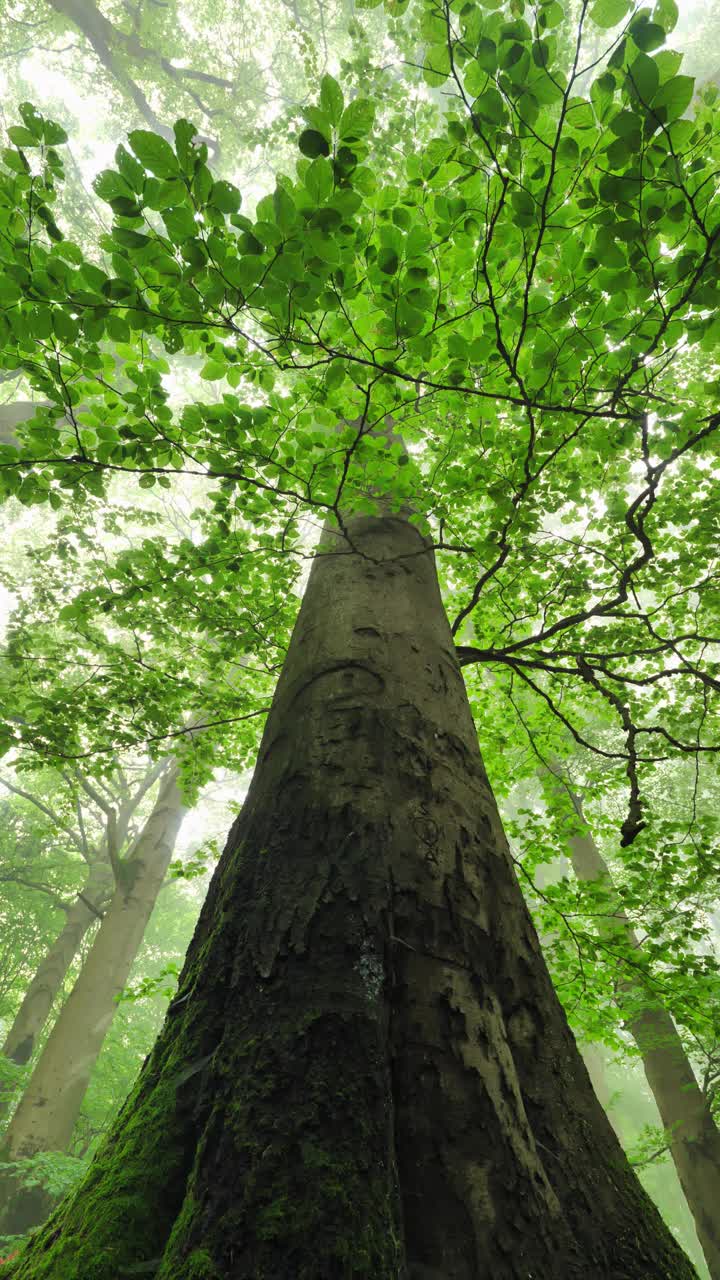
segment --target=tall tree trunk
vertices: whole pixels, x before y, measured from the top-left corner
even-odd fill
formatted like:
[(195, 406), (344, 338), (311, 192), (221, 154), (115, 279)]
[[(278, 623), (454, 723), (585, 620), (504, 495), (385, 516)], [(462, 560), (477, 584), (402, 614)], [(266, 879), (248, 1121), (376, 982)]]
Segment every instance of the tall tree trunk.
[(591, 1041), (581, 1046), (582, 1056), (595, 1092), (603, 1108), (607, 1111), (612, 1097), (612, 1090), (609, 1084), (606, 1073), (606, 1057), (601, 1046)]
[[(25, 1065), (31, 1057), (68, 972), (89, 927), (99, 916), (112, 895), (115, 884), (112, 871), (109, 844), (112, 839), (114, 858), (124, 846), (133, 814), (166, 763), (160, 762), (149, 767), (139, 785), (125, 794), (108, 824), (104, 838), (95, 846), (84, 844), (84, 855), (89, 865), (87, 880), (67, 911), (65, 924), (41, 961), (30, 983), (0, 1052), (18, 1065)], [(0, 1090), (0, 1121), (6, 1117), (13, 1090)]]
[[(7, 1131), (3, 1145), (4, 1159), (14, 1161), (44, 1151), (63, 1151), (68, 1148), (93, 1069), (117, 1009), (117, 996), (122, 992), (140, 946), (172, 856), (176, 837), (186, 811), (177, 782), (177, 767), (172, 765), (162, 778), (156, 801), (130, 856), (121, 864), (122, 875), (80, 974), (57, 1019)], [(6, 1202), (0, 1212), (0, 1234), (19, 1234), (36, 1225), (47, 1203), (43, 1195), (17, 1193), (11, 1180), (0, 1186)]]
[[(700, 1088), (671, 1015), (638, 980), (625, 978), (619, 985), (618, 1005), (627, 1009), (625, 1025), (640, 1052), (646, 1077), (668, 1136), (670, 1152), (691, 1213), (712, 1280), (720, 1280), (720, 1134), (705, 1096)], [(605, 882), (609, 892), (613, 891), (612, 875), (585, 820), (580, 797), (568, 790), (581, 827), (569, 840), (573, 868), (579, 881)], [(625, 946), (637, 951), (641, 944), (619, 902), (614, 914), (607, 917), (604, 929), (607, 936), (621, 940)]]
[(254, 779), (212, 884), (163, 1033), (87, 1178), (39, 1233), (10, 1273), (14, 1280), (105, 1280), (151, 1268), (157, 1280), (423, 1280), (690, 1280), (694, 1273), (628, 1166), (594, 1093), (548, 976), (504, 841), (439, 593), (432, 554), (412, 524), (390, 516), (348, 519), (349, 542), (325, 539), (326, 554), (316, 558), (262, 743)]
[(64, 926), (40, 962), (27, 989), (1, 1050), (6, 1057), (18, 1065), (25, 1065), (30, 1059), (70, 967), (91, 924), (98, 919), (112, 888), (112, 874), (108, 863), (97, 863), (92, 866), (83, 888), (67, 911)]

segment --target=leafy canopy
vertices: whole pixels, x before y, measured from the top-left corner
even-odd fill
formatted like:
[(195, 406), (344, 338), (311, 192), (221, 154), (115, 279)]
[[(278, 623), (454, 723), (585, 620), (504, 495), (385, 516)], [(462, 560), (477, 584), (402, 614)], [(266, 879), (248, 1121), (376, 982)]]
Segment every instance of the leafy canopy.
[[(574, 29), (558, 1), (505, 6), (454, 2), (411, 6), (402, 20), (424, 48), (421, 77), (449, 103), (430, 137), (410, 117), (399, 138), (388, 133), (381, 103), (345, 93), (329, 75), (299, 128), (297, 168), (246, 213), (237, 186), (213, 174), (192, 123), (178, 120), (171, 139), (136, 129), (94, 186), (113, 216), (112, 230), (85, 249), (65, 238), (52, 213), (62, 174), (62, 131), (28, 104), (4, 154), (0, 198), (0, 364), (23, 378), (46, 403), (0, 452), (2, 488), (29, 505), (102, 500), (113, 476), (135, 476), (141, 488), (168, 488), (187, 475), (206, 486), (216, 546), (231, 527), (243, 526), (242, 573), (257, 549), (275, 567), (307, 546), (307, 516), (343, 520), (343, 512), (372, 508), (374, 490), (412, 509), (439, 549), (462, 662), (489, 665), (501, 680), (521, 680), (584, 744), (588, 719), (612, 720), (620, 735), (599, 750), (628, 772), (631, 798), (622, 838), (630, 844), (643, 824), (639, 772), (669, 754), (715, 750), (714, 721), (702, 698), (717, 683), (711, 646), (716, 608), (704, 565), (717, 500), (714, 483), (718, 270), (717, 135), (710, 89), (690, 116), (693, 85), (664, 41), (678, 14), (672, 0), (634, 11), (629, 1), (583, 3)], [(173, 368), (193, 362), (204, 390), (184, 403), (172, 395)], [(371, 430), (390, 415), (405, 445)], [(407, 94), (419, 101), (421, 81), (409, 77)], [(9, 725), (8, 744), (24, 733)]]

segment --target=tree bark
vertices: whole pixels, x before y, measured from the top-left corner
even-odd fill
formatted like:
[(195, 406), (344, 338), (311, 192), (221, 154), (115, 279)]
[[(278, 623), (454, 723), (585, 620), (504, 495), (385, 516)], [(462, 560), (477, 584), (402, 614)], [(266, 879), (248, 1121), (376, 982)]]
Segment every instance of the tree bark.
[(2, 1047), (2, 1053), (17, 1065), (25, 1065), (30, 1059), (69, 969), (89, 927), (97, 919), (111, 891), (112, 877), (108, 863), (96, 863), (91, 869), (83, 888), (67, 911), (65, 922), (62, 929), (42, 959), (29, 985)]
[(328, 536), (313, 569), (263, 739), (253, 782), (214, 878), (163, 1033), (84, 1184), (66, 1200), (10, 1273), (14, 1280), (108, 1280), (146, 1268), (160, 1280), (553, 1280), (690, 1280), (694, 1273), (628, 1166), (594, 1093), (548, 976), (504, 841), (439, 593), (431, 550), (406, 520), (388, 515), (347, 520), (348, 542)]
[[(90, 869), (85, 883), (67, 912), (64, 926), (40, 963), (18, 1010), (1, 1051), (8, 1059), (22, 1066), (30, 1060), (71, 964), (90, 925), (100, 917), (115, 888), (110, 855), (116, 857), (127, 839), (130, 822), (137, 807), (166, 764), (159, 762), (149, 767), (144, 777), (134, 791), (128, 791), (119, 804), (112, 821), (108, 818), (105, 835), (95, 846), (79, 843)], [(6, 1115), (8, 1096), (0, 1091), (0, 1119)]]
[[(172, 764), (161, 780), (158, 797), (130, 856), (121, 863), (122, 875), (78, 979), (60, 1013), (7, 1130), (3, 1145), (3, 1157), (12, 1162), (42, 1151), (64, 1151), (68, 1147), (96, 1060), (117, 1010), (117, 997), (123, 990), (170, 863), (178, 831), (186, 811), (177, 783), (178, 769)], [(48, 1201), (41, 1195), (17, 1193), (11, 1180), (0, 1188), (6, 1202), (0, 1214), (0, 1234), (20, 1234), (37, 1224)]]
[[(670, 1152), (695, 1225), (698, 1237), (712, 1280), (720, 1280), (720, 1135), (707, 1100), (699, 1086), (672, 1017), (640, 980), (632, 978), (623, 978), (618, 990), (618, 1007), (627, 1010), (625, 1025), (640, 1052), (646, 1077), (668, 1136)], [(610, 895), (613, 890), (612, 876), (585, 819), (580, 798), (568, 789), (581, 828), (569, 840), (573, 868), (579, 881), (605, 882)], [(608, 916), (604, 926), (606, 936), (621, 940), (625, 946), (637, 952), (642, 945), (619, 903), (614, 913)]]
[[(140, 114), (150, 128), (172, 142), (174, 138), (172, 130), (161, 121), (153, 109), (145, 92), (117, 58), (118, 51), (135, 61), (147, 64), (182, 86), (201, 110), (210, 117), (213, 113), (185, 81), (189, 79), (232, 91), (235, 87), (233, 82), (212, 73), (177, 67), (160, 53), (142, 44), (135, 34), (129, 34), (113, 24), (91, 0), (47, 0), (49, 5), (77, 28), (88, 42), (100, 62), (134, 103)], [(218, 140), (202, 135), (200, 139), (208, 144), (214, 153), (213, 158), (217, 161), (219, 150)]]

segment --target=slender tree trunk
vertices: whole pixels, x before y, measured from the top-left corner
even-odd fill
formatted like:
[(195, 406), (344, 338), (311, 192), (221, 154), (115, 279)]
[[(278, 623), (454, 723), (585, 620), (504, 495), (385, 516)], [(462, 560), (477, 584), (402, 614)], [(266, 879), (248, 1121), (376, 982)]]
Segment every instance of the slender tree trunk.
[[(707, 1101), (699, 1086), (670, 1013), (656, 1001), (640, 980), (623, 979), (618, 992), (618, 1006), (627, 1010), (625, 1024), (640, 1052), (648, 1084), (655, 1099), (663, 1126), (667, 1130), (671, 1155), (691, 1213), (712, 1280), (720, 1280), (720, 1134)], [(569, 840), (573, 867), (578, 880), (604, 882), (612, 894), (613, 887), (611, 873), (586, 822), (579, 797), (569, 791), (581, 827)], [(635, 952), (641, 945), (620, 904), (614, 915), (608, 916), (605, 928), (608, 935), (620, 940)]]
[(581, 1049), (583, 1060), (588, 1071), (595, 1093), (603, 1108), (607, 1110), (612, 1097), (612, 1090), (607, 1079), (605, 1054), (598, 1044), (590, 1042), (582, 1045)]
[[(177, 766), (171, 766), (162, 779), (157, 799), (129, 858), (121, 864), (122, 875), (88, 956), (73, 989), (59, 1015), (7, 1131), (3, 1146), (4, 1159), (17, 1160), (44, 1151), (63, 1151), (68, 1147), (93, 1069), (117, 1009), (117, 997), (124, 988), (168, 868), (181, 822), (186, 811), (177, 782)], [(41, 1196), (14, 1192), (13, 1183), (5, 1184), (5, 1205), (0, 1215), (0, 1234), (20, 1234), (36, 1224), (47, 1200)]]
[[(1, 1051), (9, 1060), (24, 1066), (30, 1059), (69, 969), (90, 926), (98, 917), (112, 895), (115, 885), (108, 852), (108, 832), (97, 847), (86, 847), (86, 856), (89, 862), (88, 876), (74, 903), (68, 908), (64, 926), (41, 961), (18, 1010)], [(155, 780), (162, 765), (150, 766), (139, 786), (124, 796), (116, 812), (113, 839), (119, 851), (125, 843), (131, 819), (138, 805)], [(0, 1120), (6, 1117), (12, 1092), (0, 1090)]]
[(29, 985), (2, 1047), (2, 1053), (17, 1065), (25, 1065), (30, 1059), (69, 969), (90, 926), (97, 919), (111, 891), (112, 876), (108, 863), (93, 865), (82, 890), (68, 909), (63, 927), (41, 961)]
[(688, 1280), (695, 1274), (636, 1180), (598, 1103), (550, 981), (508, 855), (439, 594), (432, 554), (413, 525), (391, 516), (347, 520), (350, 543), (326, 538), (326, 554), (316, 559), (264, 735), (254, 779), (212, 884), (164, 1030), (84, 1183), (63, 1204), (10, 1273), (14, 1280), (107, 1280), (153, 1267), (156, 1280), (582, 1280)]

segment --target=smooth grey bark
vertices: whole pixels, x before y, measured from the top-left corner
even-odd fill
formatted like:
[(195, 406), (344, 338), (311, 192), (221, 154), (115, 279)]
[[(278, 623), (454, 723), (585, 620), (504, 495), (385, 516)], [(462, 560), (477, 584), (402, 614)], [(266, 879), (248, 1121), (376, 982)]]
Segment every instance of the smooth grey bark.
[(97, 920), (111, 893), (113, 882), (109, 862), (93, 864), (83, 886), (75, 901), (67, 908), (65, 922), (60, 932), (43, 957), (28, 987), (2, 1047), (3, 1055), (18, 1065), (25, 1065), (30, 1059), (69, 969), (90, 926)]
[[(25, 1065), (30, 1060), (71, 965), (90, 925), (100, 917), (115, 888), (112, 866), (117, 860), (127, 840), (133, 816), (138, 806), (165, 766), (162, 761), (149, 767), (137, 786), (123, 794), (115, 808), (81, 773), (69, 780), (89, 793), (105, 816), (105, 833), (96, 844), (87, 841), (82, 830), (66, 829), (89, 866), (87, 879), (71, 905), (67, 907), (65, 924), (38, 966), (14, 1019), (2, 1048), (2, 1054), (19, 1065)], [(0, 1115), (5, 1115), (7, 1095), (0, 1094)], [(35, 801), (51, 819), (54, 815), (41, 802)], [(33, 795), (18, 791), (32, 802)]]
[[(646, 1077), (668, 1136), (669, 1149), (694, 1222), (698, 1237), (712, 1280), (720, 1280), (720, 1136), (707, 1099), (700, 1088), (671, 1015), (644, 986), (640, 978), (624, 976), (618, 985), (617, 1003), (622, 1012), (624, 1004), (628, 1011), (625, 1024), (640, 1053)], [(581, 799), (570, 787), (566, 788), (578, 821), (578, 829), (568, 839), (573, 870), (579, 880), (605, 884), (610, 896), (614, 896), (612, 874), (595, 841), (584, 814)], [(615, 907), (602, 926), (606, 937), (617, 940), (634, 951), (640, 950), (641, 944), (618, 898)]]
[(114, 1280), (126, 1270), (154, 1269), (156, 1280), (231, 1277), (237, 1280), (461, 1280), (688, 1280), (695, 1274), (632, 1173), (593, 1090), (549, 978), (517, 881), (478, 749), (477, 737), (438, 588), (432, 551), (409, 521), (389, 515), (346, 519), (347, 540), (327, 536), (313, 568), (262, 741), (253, 782), (212, 884), (165, 1027), (89, 1176), (31, 1243), (12, 1280)]
[[(95, 1063), (117, 1010), (117, 997), (125, 986), (171, 859), (177, 835), (186, 810), (178, 784), (178, 768), (172, 763), (161, 780), (157, 799), (130, 855), (121, 864), (121, 877), (73, 990), (61, 1010), (7, 1130), (3, 1144), (4, 1159), (16, 1160), (44, 1151), (64, 1151), (68, 1147)], [(4, 1211), (0, 1212), (0, 1233), (16, 1234), (36, 1224), (41, 1200), (15, 1193), (14, 1185), (6, 1183)]]

